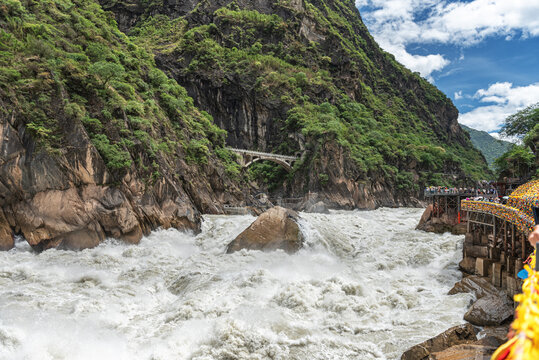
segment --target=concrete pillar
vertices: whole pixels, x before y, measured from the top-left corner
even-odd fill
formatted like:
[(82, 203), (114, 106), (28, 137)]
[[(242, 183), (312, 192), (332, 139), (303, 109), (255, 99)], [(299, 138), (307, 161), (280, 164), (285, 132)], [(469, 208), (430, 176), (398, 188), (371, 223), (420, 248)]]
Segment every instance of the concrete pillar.
[(464, 256), (467, 257), (479, 258), (479, 257), (483, 258), (487, 258), (488, 256), (488, 247), (486, 246), (481, 246), (473, 245), (471, 246), (466, 246), (464, 249)]
[(502, 285), (502, 264), (497, 262), (492, 264), (492, 283), (494, 286), (501, 287)]
[(509, 276), (513, 276), (515, 267), (515, 258), (512, 256), (507, 256), (506, 259), (506, 269)]
[(520, 287), (519, 289), (517, 279), (511, 276), (507, 276), (506, 278), (507, 286), (507, 291), (508, 295), (512, 297), (520, 292)]
[(500, 255), (500, 251), (499, 249), (494, 247), (490, 247), (489, 250), (489, 259), (491, 259), (495, 261), (499, 261), (501, 256)]
[(489, 259), (483, 258), (477, 258), (476, 261), (476, 270), (475, 270), (477, 275), (485, 277), (488, 277), (491, 271), (491, 267), (493, 263), (493, 261)]

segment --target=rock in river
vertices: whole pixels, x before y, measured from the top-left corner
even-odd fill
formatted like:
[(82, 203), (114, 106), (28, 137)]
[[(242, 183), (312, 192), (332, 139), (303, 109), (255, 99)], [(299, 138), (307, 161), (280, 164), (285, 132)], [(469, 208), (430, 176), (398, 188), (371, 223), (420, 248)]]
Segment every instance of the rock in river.
[(227, 253), (231, 253), (243, 249), (260, 250), (267, 251), (281, 249), (289, 253), (293, 253), (299, 250), (302, 246), (303, 238), (297, 222), (299, 218), (298, 214), (291, 210), (280, 207), (274, 207), (265, 212), (261, 215), (245, 230), (230, 243), (227, 248)]
[(505, 321), (511, 318), (513, 314), (513, 310), (504, 298), (499, 296), (489, 295), (482, 297), (473, 304), (464, 316), (465, 320), (475, 325), (482, 326), (500, 325)]

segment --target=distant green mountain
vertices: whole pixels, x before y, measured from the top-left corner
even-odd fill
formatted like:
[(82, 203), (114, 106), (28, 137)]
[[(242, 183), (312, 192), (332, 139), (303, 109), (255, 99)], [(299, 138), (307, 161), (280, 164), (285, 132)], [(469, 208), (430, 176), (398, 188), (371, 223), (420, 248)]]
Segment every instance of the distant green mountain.
[(488, 133), (484, 131), (479, 131), (471, 128), (461, 124), (460, 125), (465, 131), (469, 133), (472, 142), (475, 147), (480, 150), (485, 157), (489, 166), (489, 167), (493, 168), (493, 166), (495, 159), (501, 156), (511, 148), (513, 144), (509, 142), (497, 139), (492, 136)]

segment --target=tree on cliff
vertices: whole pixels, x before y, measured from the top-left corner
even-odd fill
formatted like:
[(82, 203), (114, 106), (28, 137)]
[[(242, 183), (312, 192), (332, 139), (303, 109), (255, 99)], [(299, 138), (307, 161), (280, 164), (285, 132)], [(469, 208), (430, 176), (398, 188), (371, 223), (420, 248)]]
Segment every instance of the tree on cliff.
[(507, 136), (513, 136), (522, 140), (522, 145), (515, 146), (499, 158), (495, 162), (499, 177), (508, 176), (526, 177), (529, 175), (539, 177), (539, 159), (538, 154), (539, 132), (539, 102), (508, 117), (502, 127), (501, 134)]

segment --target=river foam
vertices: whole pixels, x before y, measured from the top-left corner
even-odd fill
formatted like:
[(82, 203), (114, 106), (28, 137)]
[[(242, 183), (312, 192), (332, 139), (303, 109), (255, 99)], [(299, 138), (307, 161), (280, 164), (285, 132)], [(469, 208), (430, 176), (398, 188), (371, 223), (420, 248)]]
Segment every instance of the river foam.
[(249, 216), (206, 216), (201, 234), (195, 236), (172, 230), (155, 231), (135, 247), (110, 240), (96, 248), (79, 252), (49, 250), (37, 255), (21, 240), (12, 251), (0, 253), (0, 359), (152, 359), (396, 359), (409, 347), (460, 323), (471, 296), (464, 294), (448, 296), (447, 292), (461, 276), (456, 267), (461, 255), (462, 236), (428, 234), (413, 230), (421, 214), (420, 209), (380, 209), (375, 211), (333, 212), (329, 215), (302, 214), (301, 227), (306, 236), (306, 247), (292, 256), (280, 251), (269, 253), (243, 250), (230, 255), (225, 254), (226, 245), (255, 219)]

